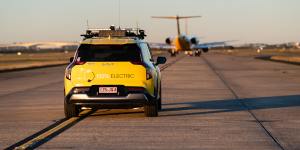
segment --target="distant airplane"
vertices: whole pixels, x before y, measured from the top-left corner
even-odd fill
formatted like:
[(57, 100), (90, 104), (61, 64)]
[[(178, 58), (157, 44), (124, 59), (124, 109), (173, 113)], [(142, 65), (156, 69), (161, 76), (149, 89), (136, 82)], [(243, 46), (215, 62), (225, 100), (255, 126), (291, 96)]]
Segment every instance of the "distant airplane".
[(171, 56), (176, 56), (177, 53), (181, 51), (185, 51), (186, 54), (193, 55), (193, 50), (196, 57), (201, 55), (201, 50), (206, 53), (207, 52), (209, 51), (209, 48), (217, 46), (225, 46), (226, 42), (231, 42), (229, 41), (224, 41), (216, 42), (204, 43), (200, 44), (198, 39), (199, 38), (182, 34), (181, 35), (180, 29), (180, 25), (179, 20), (181, 19), (198, 18), (202, 16), (180, 16), (176, 15), (178, 16), (152, 16), (152, 18), (165, 19), (176, 19), (177, 23), (177, 36), (173, 38), (170, 37), (166, 38), (165, 42), (166, 42), (167, 45), (171, 46), (170, 49)]

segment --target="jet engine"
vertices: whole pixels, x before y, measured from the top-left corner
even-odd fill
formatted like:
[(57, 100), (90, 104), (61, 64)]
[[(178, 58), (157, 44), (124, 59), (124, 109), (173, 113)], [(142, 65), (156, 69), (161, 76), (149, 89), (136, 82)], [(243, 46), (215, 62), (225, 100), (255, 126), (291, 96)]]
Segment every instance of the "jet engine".
[(194, 37), (190, 39), (190, 42), (193, 44), (198, 44), (198, 41), (196, 37)]
[(170, 38), (166, 38), (165, 42), (167, 43), (165, 44), (171, 45), (172, 43), (172, 39)]
[(206, 53), (207, 52), (209, 51), (209, 48), (202, 48), (202, 51)]

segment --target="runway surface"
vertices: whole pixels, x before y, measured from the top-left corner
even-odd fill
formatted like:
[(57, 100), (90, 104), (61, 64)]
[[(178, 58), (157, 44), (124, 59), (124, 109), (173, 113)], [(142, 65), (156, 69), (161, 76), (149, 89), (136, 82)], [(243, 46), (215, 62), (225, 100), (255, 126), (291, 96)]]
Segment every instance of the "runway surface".
[[(72, 120), (64, 119), (63, 108), (63, 86), (64, 66), (5, 73), (0, 73), (0, 149), (11, 148), (30, 143), (34, 148), (43, 149), (180, 149), (255, 149), (260, 150), (275, 149), (300, 149), (300, 66), (260, 60), (249, 57), (241, 57), (211, 53), (198, 57), (190, 57), (181, 55), (174, 58), (170, 58), (167, 62), (174, 62), (162, 71), (163, 79), (163, 109), (156, 118), (145, 118), (142, 109), (128, 110), (99, 110)], [(53, 129), (50, 135), (37, 140), (39, 135)], [(54, 127), (63, 126), (55, 132)]]

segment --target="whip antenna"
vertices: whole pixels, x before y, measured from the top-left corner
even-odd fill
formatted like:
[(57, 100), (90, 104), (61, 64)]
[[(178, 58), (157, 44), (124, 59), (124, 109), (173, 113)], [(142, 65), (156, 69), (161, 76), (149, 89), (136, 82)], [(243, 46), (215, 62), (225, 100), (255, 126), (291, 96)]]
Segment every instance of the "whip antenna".
[(89, 29), (89, 24), (88, 20), (86, 21), (87, 29)]
[(120, 0), (118, 0), (118, 18), (119, 30), (120, 28)]

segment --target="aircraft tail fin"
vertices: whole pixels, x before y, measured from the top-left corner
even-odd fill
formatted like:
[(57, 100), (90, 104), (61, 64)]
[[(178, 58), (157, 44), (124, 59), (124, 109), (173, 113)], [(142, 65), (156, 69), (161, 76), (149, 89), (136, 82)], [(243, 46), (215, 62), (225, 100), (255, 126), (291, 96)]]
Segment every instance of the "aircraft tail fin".
[(179, 20), (182, 19), (197, 18), (202, 17), (200, 16), (180, 16), (176, 15), (178, 16), (152, 16), (152, 18), (163, 19), (176, 19), (177, 23), (177, 31), (178, 37), (181, 33), (180, 32), (180, 27)]

